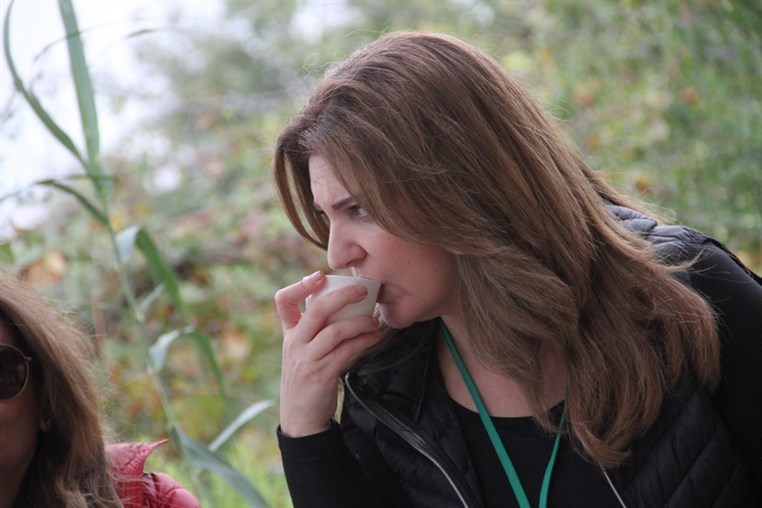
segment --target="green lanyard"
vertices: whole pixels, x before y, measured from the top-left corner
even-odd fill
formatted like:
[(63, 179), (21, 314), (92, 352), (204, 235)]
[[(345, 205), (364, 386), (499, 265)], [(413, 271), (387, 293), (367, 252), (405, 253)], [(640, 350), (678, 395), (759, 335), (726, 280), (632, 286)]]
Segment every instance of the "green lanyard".
[[(477, 408), (479, 415), (508, 478), (520, 508), (531, 508), (530, 504), (516, 471), (474, 383), (472, 378), (461, 358), (447, 327), (443, 324), (443, 332), (447, 345)], [(561, 431), (564, 425), (566, 412), (566, 404), (564, 408), (559, 425), (559, 430), (556, 436), (552, 452), (544, 476), (540, 493), (539, 508), (546, 508), (551, 477), (556, 459), (561, 437)]]

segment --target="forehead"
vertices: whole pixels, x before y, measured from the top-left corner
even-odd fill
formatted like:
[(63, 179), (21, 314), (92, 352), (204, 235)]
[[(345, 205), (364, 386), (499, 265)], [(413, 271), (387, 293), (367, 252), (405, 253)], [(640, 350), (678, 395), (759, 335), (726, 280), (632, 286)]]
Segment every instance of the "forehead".
[(319, 155), (312, 155), (309, 160), (309, 169), (311, 189), (315, 203), (321, 207), (330, 205), (349, 196), (349, 192), (338, 179), (335, 174), (333, 165), (326, 159)]

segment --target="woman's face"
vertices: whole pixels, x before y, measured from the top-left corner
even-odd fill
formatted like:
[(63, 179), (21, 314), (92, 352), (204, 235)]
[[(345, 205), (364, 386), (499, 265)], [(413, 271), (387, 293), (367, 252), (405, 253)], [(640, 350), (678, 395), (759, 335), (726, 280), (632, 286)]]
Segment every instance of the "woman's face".
[[(38, 433), (41, 427), (41, 411), (30, 379), (23, 391), (11, 399), (0, 399), (0, 491), (6, 495), (10, 493), (14, 497), (30, 463), (35, 453)], [(19, 347), (14, 342), (9, 330), (0, 321), (0, 344)]]
[(310, 178), (315, 208), (326, 215), (330, 222), (330, 231), (327, 255), (328, 265), (334, 270), (350, 269), (354, 275), (377, 280), (381, 283), (378, 299), (378, 304), (383, 321), (393, 328), (404, 328), (414, 323), (457, 313), (459, 308), (456, 295), (456, 273), (452, 257), (439, 247), (407, 241), (382, 229), (349, 193), (335, 176), (333, 166), (324, 158), (315, 154), (309, 161)]

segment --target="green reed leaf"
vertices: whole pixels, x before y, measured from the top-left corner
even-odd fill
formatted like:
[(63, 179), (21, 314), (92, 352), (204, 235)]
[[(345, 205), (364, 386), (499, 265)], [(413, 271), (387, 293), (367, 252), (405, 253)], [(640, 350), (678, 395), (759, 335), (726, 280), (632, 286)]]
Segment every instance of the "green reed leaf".
[(45, 109), (35, 94), (29, 88), (25, 87), (16, 67), (12, 55), (10, 41), (10, 17), (14, 1), (9, 4), (4, 20), (3, 49), (6, 58), (6, 62), (15, 88), (27, 102), (35, 114), (42, 122), (51, 134), (86, 168), (87, 164), (79, 150), (69, 136), (62, 130)]
[(187, 310), (180, 294), (179, 285), (178, 281), (172, 268), (168, 265), (151, 236), (144, 229), (140, 228), (135, 232), (134, 242), (136, 247), (140, 250), (144, 257), (148, 268), (155, 282), (163, 284), (176, 310), (181, 317), (183, 322), (189, 322)]
[(57, 189), (73, 196), (98, 223), (107, 228), (109, 227), (109, 219), (101, 210), (79, 191), (57, 179), (47, 179), (36, 182), (36, 185), (46, 186)]
[(206, 334), (199, 330), (194, 330), (186, 334), (192, 339), (206, 366), (207, 372), (211, 371), (211, 374), (218, 386), (223, 397), (226, 395), (225, 383), (222, 371), (220, 367), (210, 339)]
[(175, 340), (185, 335), (191, 330), (187, 328), (183, 330), (175, 330), (162, 334), (156, 341), (156, 343), (149, 348), (149, 355), (152, 365), (156, 372), (160, 371), (165, 366), (168, 353), (168, 349)]
[(67, 44), (71, 68), (79, 109), (81, 122), (87, 150), (86, 172), (93, 177), (93, 183), (98, 190), (98, 194), (104, 202), (108, 197), (108, 182), (104, 177), (104, 172), (100, 158), (100, 143), (98, 119), (94, 90), (85, 55), (81, 34), (71, 0), (59, 0), (58, 5), (67, 35)]
[(182, 446), (187, 453), (190, 459), (196, 467), (209, 471), (217, 475), (227, 482), (247, 503), (250, 508), (267, 508), (266, 502), (245, 476), (217, 454), (211, 451), (205, 446), (178, 429), (177, 434)]
[[(188, 313), (180, 292), (179, 283), (174, 272), (164, 259), (151, 236), (145, 231), (137, 226), (132, 226), (116, 234), (116, 242), (119, 258), (123, 262), (130, 258), (136, 246), (143, 255), (147, 266), (155, 283), (163, 287), (184, 323), (189, 323)], [(225, 386), (223, 374), (208, 336), (200, 331), (189, 328), (183, 333), (192, 339), (206, 368), (207, 373), (210, 373), (219, 387), (222, 394), (225, 395)], [(155, 299), (156, 295), (153, 291), (150, 298)]]
[(117, 263), (124, 263), (131, 257), (135, 246), (135, 240), (140, 229), (138, 226), (130, 226), (116, 234), (115, 239), (116, 259)]
[(265, 410), (273, 406), (274, 402), (271, 400), (264, 400), (251, 405), (241, 412), (236, 419), (221, 432), (208, 446), (209, 450), (215, 452), (237, 432), (241, 428), (255, 417)]

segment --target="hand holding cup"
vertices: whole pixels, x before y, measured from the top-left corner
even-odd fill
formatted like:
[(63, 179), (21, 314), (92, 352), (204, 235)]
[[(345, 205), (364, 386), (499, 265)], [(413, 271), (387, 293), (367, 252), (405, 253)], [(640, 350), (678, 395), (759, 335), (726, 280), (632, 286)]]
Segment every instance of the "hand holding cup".
[[(278, 291), (274, 298), (281, 321), (284, 336), (281, 379), (280, 413), (281, 417), (281, 432), (292, 437), (314, 434), (328, 429), (337, 407), (339, 377), (359, 354), (378, 343), (381, 338), (378, 319), (373, 314), (380, 284), (375, 281), (355, 277), (331, 275), (316, 272), (299, 282)], [(307, 307), (303, 312), (300, 305), (307, 299)]]

